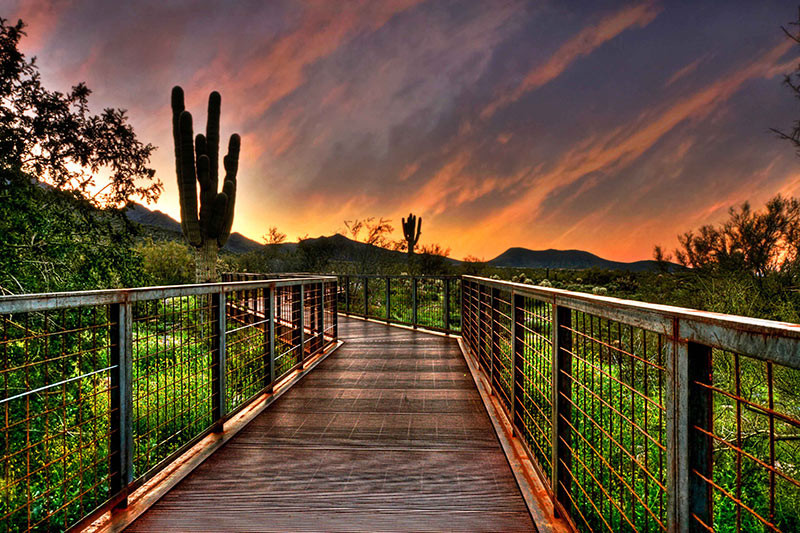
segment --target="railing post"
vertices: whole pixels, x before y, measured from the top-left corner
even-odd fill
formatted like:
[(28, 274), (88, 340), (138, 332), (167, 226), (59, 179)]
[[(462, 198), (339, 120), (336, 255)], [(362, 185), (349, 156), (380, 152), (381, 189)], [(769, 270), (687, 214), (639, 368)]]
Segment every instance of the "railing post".
[(348, 315), (350, 314), (350, 277), (345, 275), (345, 314)]
[(116, 504), (115, 508), (124, 508), (128, 506), (128, 485), (133, 481), (133, 456), (132, 413), (133, 408), (132, 395), (132, 325), (131, 304), (126, 302), (121, 304), (111, 304), (110, 309), (112, 326), (110, 332), (110, 401), (110, 456), (111, 462), (110, 491), (111, 495), (122, 494), (122, 499)]
[(501, 387), (497, 374), (499, 366), (500, 347), (499, 344), (499, 319), (498, 296), (499, 290), (495, 288), (490, 288), (490, 309), (489, 313), (490, 327), (490, 352), (491, 378), (492, 393), (495, 394), (495, 388)]
[(552, 474), (551, 485), (556, 501), (556, 512), (560, 513), (563, 508), (569, 515), (569, 494), (571, 487), (570, 469), (572, 464), (571, 457), (571, 401), (572, 379), (571, 375), (572, 359), (571, 310), (568, 308), (557, 305), (554, 299), (553, 303), (552, 342), (552, 352), (551, 356), (552, 366), (552, 431)]
[(292, 346), (295, 352), (297, 362), (302, 361), (303, 357), (303, 313), (301, 285), (293, 285), (290, 290), (291, 298), (291, 310)]
[(268, 372), (265, 374), (268, 380), (268, 392), (272, 393), (275, 380), (275, 289), (274, 286), (264, 291), (267, 299), (265, 310), (268, 322), (264, 332), (269, 336), (265, 345), (268, 350), (267, 356), (268, 358)]
[(386, 320), (388, 324), (391, 320), (391, 316), (390, 312), (391, 304), (391, 284), (390, 277), (387, 276), (385, 280), (386, 286)]
[(691, 476), (690, 471), (695, 470), (710, 478), (712, 459), (710, 455), (712, 444), (707, 436), (693, 429), (694, 425), (710, 431), (712, 422), (712, 399), (709, 391), (694, 382), (708, 383), (711, 372), (711, 350), (708, 346), (680, 341), (678, 318), (673, 321), (673, 334), (668, 343), (667, 365), (668, 387), (666, 396), (667, 422), (668, 531), (705, 531), (699, 523), (691, 518), (692, 513), (711, 526), (711, 501), (710, 487), (696, 476)]
[(443, 293), (444, 297), (443, 308), (443, 323), (445, 332), (449, 334), (451, 333), (450, 324), (450, 279), (445, 277), (443, 280)]
[[(687, 414), (688, 418), (685, 429), (687, 433), (687, 448), (683, 450), (687, 453), (687, 466), (684, 470), (687, 476), (688, 494), (688, 511), (677, 516), (685, 516), (688, 523), (682, 521), (681, 526), (686, 526), (689, 531), (706, 531), (700, 524), (690, 518), (694, 515), (710, 527), (713, 526), (712, 503), (712, 486), (696, 476), (692, 476), (691, 472), (695, 471), (712, 480), (713, 453), (713, 443), (711, 438), (692, 428), (696, 427), (713, 433), (713, 400), (711, 390), (697, 383), (711, 384), (712, 371), (712, 351), (709, 346), (693, 343), (688, 343), (688, 376), (685, 383), (688, 390)], [(678, 464), (682, 462), (678, 456)], [(678, 452), (683, 451), (678, 447)]]
[(417, 302), (417, 278), (412, 276), (412, 327), (416, 328), (417, 326), (418, 313)]
[(522, 323), (524, 316), (524, 297), (512, 291), (512, 368), (513, 382), (512, 427), (515, 431), (522, 426), (521, 415), (523, 411), (523, 382), (525, 366), (524, 355), (524, 329)]
[(217, 434), (223, 432), (224, 419), (226, 408), (226, 387), (225, 383), (226, 377), (226, 331), (227, 327), (226, 318), (225, 292), (213, 292), (211, 296), (211, 353), (212, 361), (211, 365), (212, 377), (212, 408), (213, 430)]

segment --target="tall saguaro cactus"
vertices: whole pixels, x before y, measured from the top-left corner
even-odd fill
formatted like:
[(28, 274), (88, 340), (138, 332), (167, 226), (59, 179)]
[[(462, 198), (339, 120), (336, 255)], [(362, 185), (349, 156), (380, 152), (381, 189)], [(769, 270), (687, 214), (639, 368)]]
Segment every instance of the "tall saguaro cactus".
[[(193, 135), (192, 115), (185, 109), (183, 89), (177, 85), (172, 91), (173, 132), (175, 148), (176, 169), (180, 201), (182, 231), (187, 240), (196, 250), (196, 283), (219, 281), (216, 266), (218, 251), (224, 246), (230, 234), (233, 220), (236, 191), (236, 180), (240, 147), (240, 138), (238, 134), (231, 135), (227, 154), (223, 159), (225, 174), (222, 190), (218, 192), (219, 135), (221, 96), (216, 90), (209, 95), (206, 134)], [(198, 181), (200, 185), (199, 201), (199, 212), (197, 186)]]
[(411, 259), (414, 253), (414, 248), (418, 242), (421, 230), (422, 217), (417, 218), (416, 216), (410, 213), (408, 219), (402, 218), (402, 225), (404, 236), (407, 242), (408, 257)]

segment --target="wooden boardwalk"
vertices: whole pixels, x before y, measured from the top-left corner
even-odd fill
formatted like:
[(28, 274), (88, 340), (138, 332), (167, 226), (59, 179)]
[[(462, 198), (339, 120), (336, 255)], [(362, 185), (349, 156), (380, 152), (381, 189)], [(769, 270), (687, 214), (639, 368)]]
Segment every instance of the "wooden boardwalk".
[(350, 319), (340, 319), (340, 336), (346, 343), (267, 409), (132, 524), (126, 531), (298, 531), (455, 530), (532, 531), (531, 519), (455, 339)]

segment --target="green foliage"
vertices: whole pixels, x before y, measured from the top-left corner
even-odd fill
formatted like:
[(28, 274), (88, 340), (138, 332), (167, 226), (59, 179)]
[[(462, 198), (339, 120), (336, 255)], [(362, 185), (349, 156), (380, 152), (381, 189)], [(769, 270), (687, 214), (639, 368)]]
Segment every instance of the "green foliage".
[(146, 277), (146, 284), (159, 285), (171, 285), (192, 283), (194, 279), (194, 258), (188, 246), (181, 242), (169, 241), (154, 242), (150, 240), (136, 246), (135, 250), (141, 255), (143, 271)]
[(136, 229), (121, 212), (114, 209), (98, 210), (88, 201), (74, 194), (43, 186), (31, 177), (18, 170), (0, 169), (0, 249), (6, 251), (0, 255), (0, 290), (4, 294), (77, 290), (136, 286), (140, 283), (141, 256), (131, 250)]

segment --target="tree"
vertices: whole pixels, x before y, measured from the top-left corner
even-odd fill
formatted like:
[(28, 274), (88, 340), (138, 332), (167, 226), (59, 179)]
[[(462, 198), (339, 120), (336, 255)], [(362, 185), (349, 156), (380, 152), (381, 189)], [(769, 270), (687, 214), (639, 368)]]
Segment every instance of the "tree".
[[(121, 207), (136, 197), (148, 203), (157, 199), (163, 187), (148, 164), (154, 145), (140, 143), (129, 123), (125, 109), (106, 108), (99, 116), (89, 113), (88, 98), (91, 92), (83, 82), (73, 86), (68, 93), (47, 90), (42, 86), (36, 59), (27, 60), (18, 47), (26, 25), (21, 21), (9, 26), (6, 19), (0, 18), (0, 168), (25, 172), (39, 181), (89, 200), (95, 205)], [(110, 172), (109, 183), (97, 190), (95, 175), (104, 169)]]
[[(393, 242), (387, 237), (395, 230), (391, 224), (391, 220), (382, 218), (376, 221), (374, 217), (369, 217), (365, 219), (355, 219), (350, 221), (346, 220), (344, 223), (353, 240), (383, 248), (392, 248)], [(363, 229), (364, 235), (362, 240), (362, 231)]]
[[(743, 270), (761, 278), (771, 273), (780, 271), (797, 261), (800, 244), (800, 199), (777, 196), (770, 200), (763, 211), (753, 211), (747, 201), (738, 208), (730, 207), (728, 220), (718, 226), (710, 225), (702, 226), (697, 233), (689, 231), (678, 237), (680, 247), (674, 252), (678, 262), (685, 266), (697, 269), (710, 268), (723, 268), (729, 270)], [(663, 251), (657, 246), (656, 260), (664, 260)]]
[(276, 226), (269, 227), (268, 233), (263, 236), (262, 239), (266, 245), (283, 244), (288, 236), (284, 233), (280, 232)]

